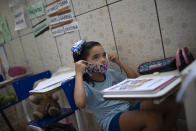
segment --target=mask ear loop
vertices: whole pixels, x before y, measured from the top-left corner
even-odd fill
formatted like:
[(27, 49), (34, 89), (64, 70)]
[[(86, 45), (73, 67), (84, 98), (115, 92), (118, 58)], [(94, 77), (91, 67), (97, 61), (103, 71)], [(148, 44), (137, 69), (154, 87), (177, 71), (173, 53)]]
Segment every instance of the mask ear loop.
[(109, 66), (110, 61), (109, 60), (108, 54), (106, 52), (106, 59)]

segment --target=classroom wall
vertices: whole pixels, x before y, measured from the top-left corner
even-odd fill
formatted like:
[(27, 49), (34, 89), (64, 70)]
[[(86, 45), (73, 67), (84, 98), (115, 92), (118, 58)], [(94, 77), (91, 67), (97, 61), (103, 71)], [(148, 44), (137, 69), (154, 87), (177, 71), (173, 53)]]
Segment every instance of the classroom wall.
[[(71, 0), (72, 10), (75, 16), (75, 21), (79, 22), (79, 31), (66, 34), (57, 37), (53, 37), (50, 30), (35, 38), (30, 27), (42, 19), (46, 17), (46, 16), (29, 21), (29, 27), (21, 31), (14, 31), (14, 23), (11, 12), (14, 11), (8, 7), (8, 0), (0, 0), (0, 14), (7, 17), (10, 30), (11, 30), (12, 40), (6, 44), (4, 46), (10, 66), (22, 65), (27, 67), (32, 72), (37, 73), (48, 69), (53, 72), (62, 66), (74, 67), (72, 56), (70, 49), (74, 43), (82, 38), (86, 38), (87, 41), (98, 41), (103, 45), (106, 51), (111, 51), (117, 54), (122, 61), (134, 69), (136, 69), (138, 65), (144, 62), (159, 59), (166, 57), (175, 56), (177, 48), (181, 47), (188, 46), (195, 56), (196, 56), (196, 2), (195, 0), (118, 0)], [(25, 0), (25, 6), (30, 5), (41, 0)], [(42, 0), (46, 3), (48, 3), (52, 0)], [(114, 68), (118, 69), (118, 66), (112, 65)], [(88, 127), (88, 129), (93, 127)]]
[[(121, 1), (113, 0), (99, 0), (95, 1), (91, 0), (72, 0), (72, 10), (75, 14), (75, 18), (79, 25), (79, 31), (74, 32), (62, 35), (55, 38), (52, 35), (50, 30), (35, 38), (30, 27), (47, 16), (43, 16), (29, 21), (29, 27), (21, 31), (14, 31), (14, 23), (10, 8), (8, 8), (8, 1), (2, 0), (0, 5), (1, 15), (5, 15), (7, 17), (12, 36), (12, 40), (4, 46), (10, 66), (21, 65), (26, 66), (27, 68), (35, 73), (48, 69), (55, 72), (59, 67), (64, 65), (66, 66), (73, 67), (73, 61), (70, 49), (74, 43), (82, 38), (86, 38), (89, 41), (97, 41), (101, 43), (107, 51), (111, 51), (118, 54), (120, 59), (134, 69), (142, 62), (160, 59), (165, 57), (174, 56), (178, 47), (188, 46), (195, 56), (196, 48), (195, 44), (196, 38), (196, 28), (195, 30), (196, 22), (195, 15), (196, 8), (193, 8), (196, 4), (195, 0), (190, 0), (186, 1), (182, 0), (155, 0), (157, 1), (151, 0), (119, 0)], [(26, 0), (26, 5), (30, 5), (41, 0)], [(48, 3), (52, 0), (46, 0), (43, 2)]]

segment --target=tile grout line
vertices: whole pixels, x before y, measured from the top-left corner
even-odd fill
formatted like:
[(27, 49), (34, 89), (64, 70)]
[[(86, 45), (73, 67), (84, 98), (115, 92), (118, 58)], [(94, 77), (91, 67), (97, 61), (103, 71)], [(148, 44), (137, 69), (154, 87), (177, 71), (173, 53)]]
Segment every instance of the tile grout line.
[[(29, 71), (30, 69), (30, 67), (28, 59), (26, 54), (25, 51), (24, 47), (22, 43), (22, 36), (19, 35), (18, 37), (20, 42), (21, 47), (23, 51), (25, 59), (25, 63), (27, 64)], [(26, 6), (27, 4), (26, 0), (25, 1)], [(30, 22), (31, 22), (31, 21), (30, 20)]]
[(164, 58), (166, 58), (165, 54), (165, 50), (163, 40), (161, 28), (159, 17), (157, 4), (156, 0), (154, 0), (155, 6), (157, 17), (157, 18), (159, 29), (161, 40), (162, 47), (163, 51)]
[(108, 6), (116, 3), (121, 1), (123, 0), (119, 0), (108, 4), (107, 1), (107, 0), (106, 1), (106, 5), (104, 5), (94, 9), (92, 9), (83, 13), (76, 15), (74, 16), (77, 17), (83, 15), (96, 10), (99, 9), (104, 8), (102, 7), (107, 7)]
[(19, 39), (21, 47), (24, 53), (25, 61), (26, 65), (27, 63), (28, 69), (30, 69), (29, 61), (28, 60), (27, 56), (25, 52), (24, 46), (23, 46), (21, 37), (19, 35)]
[[(109, 18), (112, 30), (112, 31), (114, 42), (116, 49), (118, 60), (119, 58), (119, 54), (117, 46), (116, 39), (115, 35), (112, 21), (110, 12), (109, 8), (109, 4), (107, 4), (107, 0), (106, 1), (107, 8), (108, 10)], [(120, 67), (120, 69), (122, 73), (122, 69)]]
[[(74, 6), (72, 0), (70, 0), (72, 5), (74, 17), (75, 17), (76, 21), (78, 21), (76, 16), (75, 13)], [(81, 38), (81, 34), (79, 28), (78, 31), (80, 40)]]
[[(38, 50), (39, 56), (40, 54), (40, 59), (42, 64), (42, 68), (45, 69), (47, 68), (45, 68), (44, 59), (39, 49), (38, 43), (39, 44), (35, 36), (34, 35), (33, 33), (34, 39), (35, 41), (35, 45)], [(31, 24), (32, 26), (32, 21), (30, 19)], [(44, 0), (45, 4), (47, 2)], [(31, 32), (28, 34), (32, 33), (34, 32)]]
[(63, 63), (62, 62), (60, 53), (59, 49), (56, 38), (55, 36), (54, 38), (57, 49), (58, 54), (60, 61), (60, 65), (63, 66)]

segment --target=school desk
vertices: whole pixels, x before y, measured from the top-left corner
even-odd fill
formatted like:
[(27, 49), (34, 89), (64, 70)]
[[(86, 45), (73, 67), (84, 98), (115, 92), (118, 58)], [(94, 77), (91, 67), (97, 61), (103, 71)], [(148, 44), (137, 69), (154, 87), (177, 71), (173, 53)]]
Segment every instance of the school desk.
[[(104, 95), (102, 96), (106, 99), (114, 99), (131, 100), (153, 100), (153, 102), (158, 104), (159, 103), (166, 99), (167, 97), (177, 91), (177, 89), (181, 86), (179, 86), (181, 82), (181, 78), (179, 77), (173, 81), (165, 87), (159, 91), (151, 94), (134, 94), (122, 95), (124, 94), (120, 95)], [(173, 71), (172, 71), (160, 73), (158, 75), (162, 76), (167, 75), (174, 75), (179, 76), (179, 71), (175, 70)], [(143, 75), (138, 78), (148, 78), (149, 76), (152, 77), (156, 77), (155, 75), (152, 74), (148, 75)]]

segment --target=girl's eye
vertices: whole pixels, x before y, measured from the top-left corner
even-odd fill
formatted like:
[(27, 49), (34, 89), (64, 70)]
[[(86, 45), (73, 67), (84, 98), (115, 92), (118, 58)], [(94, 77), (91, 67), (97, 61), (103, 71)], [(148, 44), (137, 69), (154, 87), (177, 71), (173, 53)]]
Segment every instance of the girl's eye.
[(105, 54), (104, 52), (103, 57), (106, 58), (106, 53)]
[(97, 60), (99, 58), (98, 55), (96, 55), (92, 57), (94, 58), (92, 59)]

